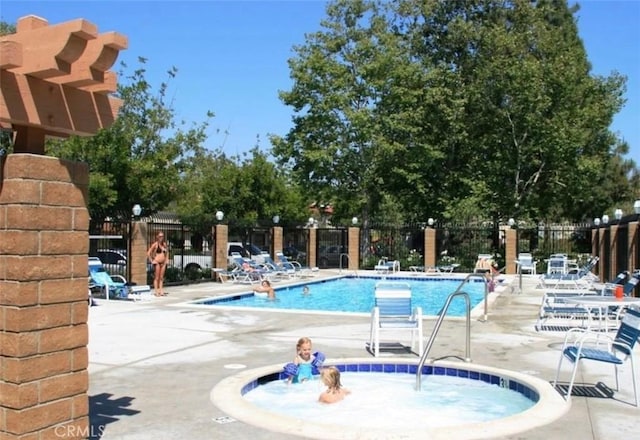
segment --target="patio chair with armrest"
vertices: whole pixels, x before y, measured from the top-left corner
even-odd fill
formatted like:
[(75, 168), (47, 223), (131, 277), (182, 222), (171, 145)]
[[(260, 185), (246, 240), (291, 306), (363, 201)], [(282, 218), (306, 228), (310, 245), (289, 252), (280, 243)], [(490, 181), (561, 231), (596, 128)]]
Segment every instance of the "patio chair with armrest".
[(570, 399), (580, 361), (587, 360), (614, 365), (616, 384), (615, 391), (620, 391), (618, 372), (618, 367), (629, 361), (635, 402), (635, 407), (639, 406), (636, 374), (633, 359), (634, 347), (640, 335), (640, 310), (634, 307), (630, 307), (626, 311), (616, 335), (613, 339), (601, 332), (597, 332), (581, 329), (573, 329), (567, 332), (562, 349), (553, 385), (557, 387), (563, 362), (565, 358), (574, 364), (565, 397), (566, 401)]
[(377, 357), (380, 351), (380, 330), (409, 330), (411, 334), (411, 348), (418, 343), (418, 355), (421, 356), (423, 351), (423, 338), (422, 311), (421, 307), (412, 307), (411, 290), (409, 283), (381, 281), (376, 284), (374, 296), (375, 304), (371, 314), (371, 322), (369, 346), (369, 350)]

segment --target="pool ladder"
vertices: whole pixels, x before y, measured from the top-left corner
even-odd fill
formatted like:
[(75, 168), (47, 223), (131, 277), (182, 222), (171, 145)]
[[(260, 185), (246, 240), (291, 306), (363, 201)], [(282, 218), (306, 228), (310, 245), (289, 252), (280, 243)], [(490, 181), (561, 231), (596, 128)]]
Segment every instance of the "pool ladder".
[(421, 387), (422, 369), (428, 358), (429, 353), (432, 347), (451, 302), (455, 297), (460, 296), (464, 297), (466, 305), (466, 339), (465, 356), (464, 358), (454, 355), (445, 356), (437, 359), (431, 360), (432, 364), (436, 360), (442, 359), (450, 357), (455, 357), (466, 362), (471, 362), (470, 351), (470, 298), (468, 293), (462, 290), (463, 286), (472, 278), (481, 278), (484, 282), (484, 308), (485, 322), (487, 318), (487, 306), (488, 286), (484, 274), (471, 273), (463, 280), (455, 291), (449, 295), (440, 313), (425, 349), (420, 359), (416, 373), (416, 382), (415, 389), (419, 391)]
[(345, 253), (341, 253), (339, 256), (339, 272), (342, 273), (343, 265), (343, 257), (346, 257), (347, 263), (349, 259), (349, 254)]

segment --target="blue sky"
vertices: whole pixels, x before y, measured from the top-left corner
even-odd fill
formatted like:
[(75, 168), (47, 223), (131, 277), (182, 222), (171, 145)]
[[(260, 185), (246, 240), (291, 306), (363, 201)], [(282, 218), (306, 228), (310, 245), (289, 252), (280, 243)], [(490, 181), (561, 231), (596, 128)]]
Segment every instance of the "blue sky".
[[(178, 70), (177, 77), (169, 81), (169, 93), (179, 120), (203, 122), (209, 109), (217, 115), (210, 123), (208, 147), (222, 147), (225, 152), (232, 155), (246, 151), (258, 143), (262, 149), (270, 148), (267, 133), (285, 135), (291, 126), (292, 111), (278, 100), (278, 90), (287, 90), (291, 86), (287, 61), (293, 54), (292, 45), (304, 43), (304, 34), (318, 30), (320, 21), (324, 16), (325, 1), (315, 0), (277, 1), (206, 1), (80, 0), (74, 1), (52, 0), (46, 1), (2, 0), (0, 4), (0, 19), (11, 24), (24, 15), (34, 14), (48, 20), (51, 25), (77, 18), (84, 18), (95, 24), (100, 32), (116, 31), (129, 37), (129, 48), (122, 52), (113, 70), (119, 70), (120, 61), (126, 62), (131, 70), (137, 66), (137, 56), (148, 58), (146, 79), (155, 87), (168, 79), (166, 72), (174, 65)], [(631, 148), (628, 156), (640, 164), (640, 25), (640, 0), (587, 0), (581, 2), (578, 25), (594, 74), (608, 75), (615, 70), (628, 77), (627, 104), (614, 120), (612, 129), (628, 142)]]

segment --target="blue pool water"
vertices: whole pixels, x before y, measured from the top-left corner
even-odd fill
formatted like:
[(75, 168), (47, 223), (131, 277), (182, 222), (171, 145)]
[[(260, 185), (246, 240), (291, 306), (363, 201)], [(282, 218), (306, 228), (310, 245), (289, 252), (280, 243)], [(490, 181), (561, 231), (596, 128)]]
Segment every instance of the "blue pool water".
[[(299, 285), (276, 288), (276, 300), (270, 300), (261, 296), (255, 296), (252, 292), (196, 301), (195, 304), (214, 306), (227, 306), (280, 310), (298, 310), (332, 312), (370, 313), (374, 305), (374, 289), (377, 282), (381, 281), (380, 277), (346, 277), (332, 280), (309, 282)], [(438, 315), (448, 296), (459, 287), (461, 280), (447, 279), (423, 279), (407, 278), (393, 280), (407, 283), (411, 286), (413, 305), (422, 307), (423, 315)], [(465, 285), (463, 290), (469, 294), (472, 308), (484, 299), (484, 282), (472, 281)], [(465, 300), (461, 297), (457, 297), (451, 302), (447, 316), (465, 316)], [(304, 290), (304, 286), (308, 287), (308, 294)]]

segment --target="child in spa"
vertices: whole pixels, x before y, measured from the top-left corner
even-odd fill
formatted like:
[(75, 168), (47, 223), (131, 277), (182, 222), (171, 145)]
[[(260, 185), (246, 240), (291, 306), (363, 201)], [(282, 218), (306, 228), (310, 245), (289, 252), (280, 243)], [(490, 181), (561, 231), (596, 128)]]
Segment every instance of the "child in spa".
[(296, 355), (293, 362), (285, 365), (284, 369), (285, 373), (289, 375), (288, 382), (291, 383), (301, 383), (313, 378), (313, 374), (317, 374), (319, 369), (324, 361), (325, 357), (321, 352), (316, 352), (312, 354), (312, 342), (310, 338), (306, 337), (301, 337), (296, 344)]
[(334, 403), (343, 400), (346, 395), (350, 394), (350, 391), (342, 386), (340, 378), (340, 371), (334, 366), (330, 366), (322, 369), (320, 373), (321, 379), (324, 385), (328, 388), (321, 393), (318, 400), (322, 403)]

